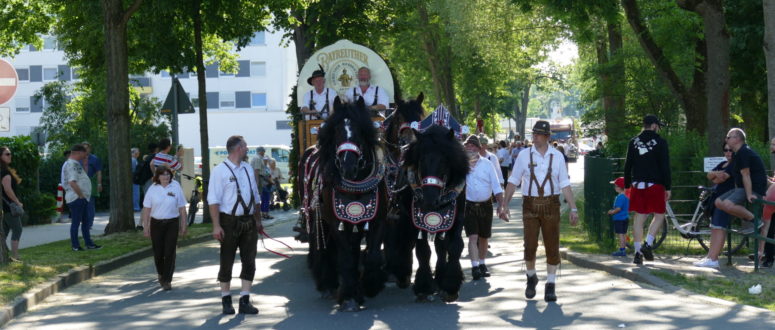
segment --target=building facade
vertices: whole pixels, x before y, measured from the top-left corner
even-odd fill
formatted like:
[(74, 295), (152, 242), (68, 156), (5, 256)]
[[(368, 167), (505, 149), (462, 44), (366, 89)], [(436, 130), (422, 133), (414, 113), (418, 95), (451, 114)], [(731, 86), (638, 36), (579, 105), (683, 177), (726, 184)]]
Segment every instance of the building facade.
[[(223, 146), (230, 135), (243, 135), (250, 145), (290, 145), (292, 131), (285, 109), (290, 100), (290, 95), (296, 80), (297, 66), (294, 46), (292, 42), (286, 47), (281, 45), (282, 32), (256, 32), (249, 45), (237, 52), (239, 71), (233, 74), (219, 71), (217, 63), (206, 67), (207, 82), (208, 124), (210, 147)], [(46, 106), (43, 101), (36, 101), (34, 95), (46, 83), (57, 80), (78, 81), (78, 70), (67, 63), (64, 52), (59, 49), (55, 37), (45, 36), (43, 49), (38, 50), (31, 46), (12, 58), (3, 58), (15, 66), (19, 79), (19, 85), (14, 98), (2, 106), (10, 108), (10, 123), (6, 131), (0, 132), (0, 136), (29, 135), (39, 124), (42, 113)], [(189, 148), (193, 148), (195, 156), (201, 156), (200, 144), (198, 104), (198, 86), (195, 72), (177, 75), (182, 86), (193, 102), (196, 113), (179, 115), (179, 142)], [(163, 103), (173, 82), (169, 72), (158, 74), (132, 75), (129, 80), (146, 96), (156, 98)], [(146, 146), (136, 146), (144, 150)]]

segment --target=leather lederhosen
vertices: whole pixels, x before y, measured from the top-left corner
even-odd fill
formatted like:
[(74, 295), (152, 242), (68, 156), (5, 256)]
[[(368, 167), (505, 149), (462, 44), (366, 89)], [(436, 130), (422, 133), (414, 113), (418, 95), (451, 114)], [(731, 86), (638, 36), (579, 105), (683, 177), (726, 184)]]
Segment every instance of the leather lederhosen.
[[(524, 196), (523, 201), (523, 212), (525, 243), (524, 259), (528, 261), (534, 261), (536, 258), (536, 251), (538, 243), (539, 231), (543, 238), (546, 253), (547, 263), (551, 265), (556, 265), (560, 263), (559, 248), (559, 232), (560, 204), (559, 195), (555, 195), (554, 185), (551, 179), (553, 160), (553, 155), (551, 153), (546, 175), (542, 183), (539, 184), (538, 179), (535, 174), (535, 169), (536, 165), (533, 161), (532, 148), (529, 150), (530, 156), (530, 181), (528, 189), (528, 196)], [(538, 196), (530, 196), (534, 182), (537, 187)], [(550, 188), (550, 194), (545, 194), (545, 187), (547, 182), (549, 182)]]

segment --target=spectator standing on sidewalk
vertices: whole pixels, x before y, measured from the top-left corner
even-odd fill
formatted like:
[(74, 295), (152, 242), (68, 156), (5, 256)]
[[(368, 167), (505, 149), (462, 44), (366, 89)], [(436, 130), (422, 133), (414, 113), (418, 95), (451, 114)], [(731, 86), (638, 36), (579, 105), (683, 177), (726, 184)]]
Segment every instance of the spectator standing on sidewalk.
[(532, 133), (534, 145), (520, 154), (509, 178), (504, 201), (499, 211), (500, 218), (508, 221), (508, 205), (518, 185), (522, 186), (523, 206), (524, 244), (524, 256), (527, 272), (527, 287), (524, 294), (529, 300), (535, 296), (538, 279), (536, 272), (536, 254), (539, 232), (543, 238), (547, 262), (547, 276), (544, 300), (549, 302), (558, 300), (555, 291), (556, 274), (560, 261), (559, 247), (560, 223), (560, 193), (562, 193), (570, 208), (569, 219), (571, 225), (575, 226), (578, 220), (578, 212), (562, 155), (548, 143), (551, 133), (549, 121), (540, 120), (535, 123)]
[[(254, 171), (254, 175), (260, 195), (262, 207), (261, 212), (265, 219), (274, 219), (268, 213), (268, 196), (264, 194), (264, 190), (271, 185), (270, 179), (270, 175), (268, 167), (266, 164), (265, 153), (265, 147), (258, 147), (256, 150), (257, 155), (250, 160), (250, 163)], [(263, 211), (265, 207), (267, 211)]]
[(240, 294), (239, 307), (239, 313), (250, 314), (257, 314), (259, 310), (250, 303), (249, 296), (256, 269), (255, 263), (258, 235), (263, 229), (262, 221), (259, 211), (258, 192), (254, 175), (253, 168), (246, 162), (242, 161), (247, 155), (247, 144), (242, 136), (231, 136), (227, 141), (226, 145), (228, 153), (227, 159), (213, 169), (210, 179), (207, 198), (213, 225), (213, 237), (221, 242), (220, 253), (220, 266), (217, 278), (220, 284), (223, 314), (235, 314), (232, 304), (230, 288), (232, 277), (232, 269), (237, 249), (239, 248), (242, 268), (240, 276), (242, 286)]
[[(775, 244), (771, 243), (766, 243), (764, 247), (762, 267), (769, 268), (773, 267), (773, 261), (775, 261)], [(763, 214), (763, 219), (770, 219), (769, 227), (767, 233), (767, 238), (775, 238), (775, 226), (772, 225), (772, 219), (775, 214), (775, 206), (766, 205)], [(775, 201), (775, 184), (770, 184), (767, 193), (766, 199), (769, 201)], [(775, 137), (771, 141), (770, 149), (771, 153), (775, 154)], [(775, 173), (770, 181), (775, 183)], [(771, 166), (775, 167), (775, 163)]]
[(629, 208), (629, 199), (624, 192), (624, 177), (620, 177), (609, 183), (612, 183), (617, 194), (612, 209), (606, 213), (612, 217), (614, 228), (614, 232), (619, 240), (619, 250), (612, 253), (612, 256), (627, 256), (626, 249), (626, 236), (628, 228)]
[(172, 148), (170, 138), (165, 138), (160, 141), (158, 146), (159, 152), (155, 154), (150, 168), (153, 174), (158, 166), (164, 166), (171, 169), (174, 173), (182, 168), (182, 164), (178, 161), (176, 157), (170, 154), (171, 148)]
[(499, 161), (501, 173), (501, 178), (507, 178), (511, 167), (512, 160), (511, 156), (511, 152), (508, 147), (507, 141), (499, 141), (499, 148), (496, 153)]
[[(133, 208), (135, 212), (141, 211), (140, 204), (140, 185), (133, 182)], [(139, 160), (140, 152), (138, 148), (131, 148), (131, 162), (132, 174), (137, 170), (139, 164)]]
[(12, 151), (7, 147), (3, 145), (0, 149), (0, 182), (2, 182), (2, 200), (3, 206), (2, 225), (5, 239), (11, 232), (11, 254), (10, 259), (13, 261), (20, 261), (18, 252), (19, 248), (19, 243), (22, 231), (21, 214), (13, 214), (11, 207), (12, 203), (18, 205), (18, 209), (23, 209), (23, 204), (16, 194), (17, 189), (17, 185), (21, 183), (21, 179), (15, 170), (10, 165), (12, 161)]
[(87, 225), (89, 229), (92, 227), (96, 211), (96, 198), (99, 197), (103, 189), (102, 184), (102, 171), (101, 173), (102, 166), (101, 161), (97, 156), (92, 153), (93, 149), (89, 142), (83, 142), (82, 145), (87, 149), (87, 156), (81, 162), (81, 164), (86, 171), (92, 186), (91, 196), (88, 203), (86, 219), (87, 219)]
[(481, 147), (480, 150), (480, 155), (485, 158), (489, 160), (496, 171), (499, 179), (499, 184), (504, 184), (504, 178), (500, 169), (500, 164), (496, 155), (491, 152), (487, 151), (488, 145), (488, 139), (483, 135), (478, 136)]
[(464, 226), (468, 241), (468, 250), (471, 261), (473, 281), (485, 277), (491, 276), (485, 263), (488, 247), (488, 240), (492, 235), (493, 207), (492, 196), (495, 195), (499, 210), (503, 202), (503, 191), (498, 179), (496, 171), (487, 159), (481, 157), (479, 153), (481, 146), (476, 136), (469, 136), (465, 143), (465, 148), (469, 155), (469, 163), (471, 169), (466, 178), (466, 201), (464, 219)]
[(715, 206), (715, 200), (729, 191), (735, 189), (735, 175), (734, 166), (732, 165), (733, 151), (731, 147), (725, 143), (723, 146), (724, 155), (726, 160), (721, 162), (707, 174), (707, 178), (715, 184), (713, 193), (710, 198), (712, 207), (710, 247), (706, 256), (699, 261), (694, 263), (695, 266), (705, 267), (718, 268), (718, 258), (723, 247), (726, 236), (726, 231), (729, 226), (730, 216), (726, 213)]
[(176, 249), (178, 235), (185, 235), (187, 231), (186, 210), (186, 201), (180, 184), (174, 180), (172, 171), (164, 166), (159, 166), (152, 180), (154, 184), (150, 187), (143, 202), (142, 220), (144, 236), (151, 238), (155, 264), (160, 286), (166, 291), (171, 290), (171, 282), (175, 267)]
[(71, 216), (71, 226), (70, 231), (72, 251), (83, 251), (78, 238), (78, 230), (80, 225), (84, 240), (87, 249), (98, 249), (102, 247), (97, 245), (91, 240), (90, 233), (90, 226), (88, 225), (87, 210), (90, 196), (92, 191), (91, 182), (81, 163), (87, 156), (87, 150), (82, 144), (76, 144), (71, 148), (71, 152), (69, 158), (63, 165), (63, 180), (62, 184), (65, 191), (65, 201), (68, 205)]
[(140, 167), (136, 176), (137, 177), (137, 181), (141, 186), (143, 195), (153, 183), (152, 181), (153, 173), (151, 169), (151, 164), (156, 154), (159, 150), (157, 143), (149, 143), (147, 149), (148, 147), (148, 153), (143, 157), (142, 161), (139, 165)]
[[(643, 264), (643, 258), (652, 262), (654, 258), (651, 246), (657, 232), (662, 225), (667, 202), (670, 198), (671, 188), (671, 174), (668, 145), (666, 141), (658, 134), (659, 129), (665, 125), (654, 115), (646, 115), (643, 119), (643, 131), (629, 142), (624, 171), (625, 189), (632, 188), (630, 210), (635, 212), (633, 230), (635, 253), (633, 263), (639, 265)], [(644, 243), (643, 241), (643, 226), (649, 214), (654, 214)]]

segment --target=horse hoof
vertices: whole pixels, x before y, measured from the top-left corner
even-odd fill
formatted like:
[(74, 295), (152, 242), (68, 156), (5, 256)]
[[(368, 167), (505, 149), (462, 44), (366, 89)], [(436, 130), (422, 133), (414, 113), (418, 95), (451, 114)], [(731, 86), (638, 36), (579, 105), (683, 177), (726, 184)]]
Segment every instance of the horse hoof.
[(341, 304), (340, 305), (338, 310), (341, 312), (357, 312), (365, 309), (364, 307), (359, 305), (354, 299), (351, 299), (346, 301)]
[(459, 294), (455, 293), (453, 294), (442, 291), (440, 294), (441, 298), (444, 302), (448, 303), (456, 301), (459, 297)]

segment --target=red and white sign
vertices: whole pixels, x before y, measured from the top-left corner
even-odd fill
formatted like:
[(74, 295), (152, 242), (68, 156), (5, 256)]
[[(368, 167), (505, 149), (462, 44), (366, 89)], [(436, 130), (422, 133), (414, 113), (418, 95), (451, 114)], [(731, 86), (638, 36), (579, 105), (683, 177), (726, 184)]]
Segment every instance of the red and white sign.
[(18, 78), (17, 73), (14, 67), (8, 62), (4, 60), (0, 59), (0, 105), (10, 101), (13, 97), (17, 89), (18, 85)]

